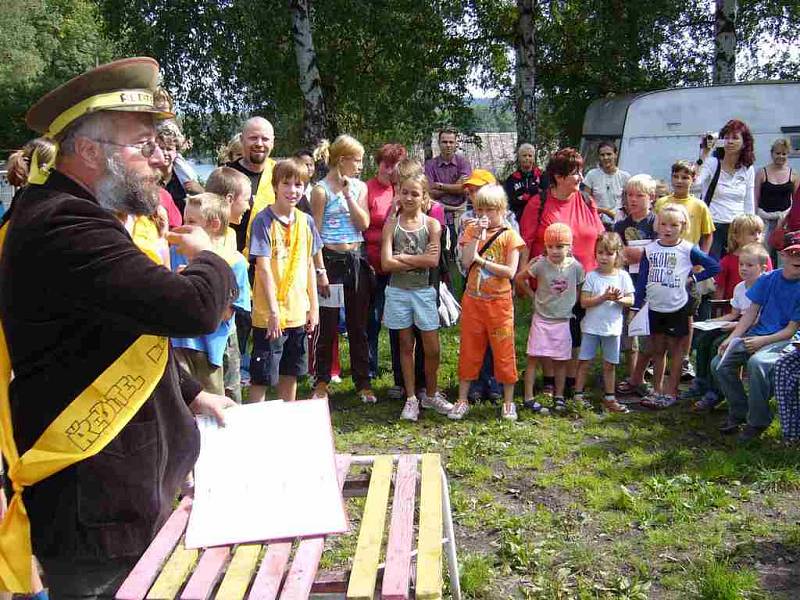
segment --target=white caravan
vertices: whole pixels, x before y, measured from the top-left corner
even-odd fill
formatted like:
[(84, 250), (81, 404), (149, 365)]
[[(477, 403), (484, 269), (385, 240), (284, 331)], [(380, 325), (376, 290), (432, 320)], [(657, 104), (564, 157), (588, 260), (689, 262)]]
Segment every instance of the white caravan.
[(614, 141), (619, 149), (619, 167), (632, 174), (647, 173), (669, 182), (671, 164), (678, 159), (697, 160), (700, 137), (708, 131), (718, 132), (730, 118), (743, 120), (753, 132), (757, 167), (770, 163), (770, 147), (775, 138), (784, 137), (791, 141), (790, 166), (800, 170), (800, 82), (767, 81), (702, 87), (677, 88), (598, 99), (589, 106), (584, 119), (581, 151), (586, 160), (585, 171), (596, 165), (598, 142), (608, 139)]

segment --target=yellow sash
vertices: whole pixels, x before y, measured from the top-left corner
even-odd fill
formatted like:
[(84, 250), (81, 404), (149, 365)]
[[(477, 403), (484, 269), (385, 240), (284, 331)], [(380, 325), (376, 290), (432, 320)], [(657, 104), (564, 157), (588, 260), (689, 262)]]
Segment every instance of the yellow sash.
[[(98, 453), (123, 429), (151, 394), (165, 371), (168, 355), (168, 340), (164, 337), (143, 334), (113, 363), (70, 403), (46, 429), (31, 448), (20, 458), (13, 434), (11, 410), (8, 393), (11, 376), (11, 363), (3, 330), (0, 326), (0, 447), (9, 467), (8, 475), (12, 484), (13, 494), (8, 511), (0, 524), (0, 590), (22, 593), (31, 593), (31, 554), (30, 525), (22, 497), (23, 489), (39, 482), (61, 470)], [(0, 231), (0, 255), (6, 232), (5, 225)], [(152, 259), (158, 259), (157, 255), (144, 251)]]
[(267, 158), (265, 162), (265, 168), (260, 179), (258, 189), (255, 193), (246, 231), (246, 240), (243, 255), (249, 259), (250, 238), (253, 222), (256, 216), (265, 208), (275, 202), (275, 193), (272, 184), (272, 175), (273, 169), (276, 163), (273, 159)]

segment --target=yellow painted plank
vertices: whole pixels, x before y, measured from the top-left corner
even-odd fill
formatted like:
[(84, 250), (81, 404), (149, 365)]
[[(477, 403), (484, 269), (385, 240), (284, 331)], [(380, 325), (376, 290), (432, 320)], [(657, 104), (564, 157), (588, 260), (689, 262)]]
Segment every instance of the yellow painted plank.
[(417, 600), (438, 600), (442, 598), (442, 548), (443, 526), (441, 473), (440, 458), (439, 454), (426, 454), (422, 457), (421, 468), (420, 515), (418, 544), (416, 594)]
[(238, 546), (230, 563), (216, 596), (219, 600), (234, 600), (244, 598), (256, 567), (261, 550), (261, 544), (247, 544)]
[(347, 600), (371, 600), (374, 595), (386, 516), (393, 464), (391, 456), (379, 456), (374, 461), (355, 554), (347, 592)]
[(191, 572), (198, 558), (198, 549), (186, 549), (181, 541), (176, 547), (172, 554), (162, 569), (161, 573), (147, 595), (147, 600), (172, 600), (177, 597), (178, 593)]

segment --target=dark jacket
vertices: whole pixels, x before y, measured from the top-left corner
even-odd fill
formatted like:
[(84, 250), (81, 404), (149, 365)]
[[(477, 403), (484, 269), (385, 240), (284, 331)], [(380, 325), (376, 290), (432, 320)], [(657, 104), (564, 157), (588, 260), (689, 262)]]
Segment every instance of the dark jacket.
[(547, 187), (547, 178), (538, 167), (534, 167), (532, 171), (524, 172), (518, 169), (511, 174), (506, 180), (504, 184), (509, 203), (509, 208), (515, 215), (517, 222), (519, 222), (529, 199), (534, 196), (538, 195), (539, 191)]
[[(44, 185), (30, 185), (15, 204), (0, 262), (0, 315), (7, 339), (14, 373), (10, 394), (15, 440), (22, 455), (60, 412), (142, 334), (182, 337), (214, 332), (236, 283), (226, 262), (211, 252), (204, 252), (179, 275), (157, 265), (138, 250), (120, 222), (98, 204), (86, 190), (56, 171)], [(24, 499), (30, 517), (34, 554), (45, 557), (118, 557), (140, 555), (169, 514), (177, 491), (197, 457), (200, 438), (188, 406), (201, 387), (187, 376), (181, 376), (171, 355), (165, 373), (154, 392), (126, 427), (103, 451), (25, 490)]]

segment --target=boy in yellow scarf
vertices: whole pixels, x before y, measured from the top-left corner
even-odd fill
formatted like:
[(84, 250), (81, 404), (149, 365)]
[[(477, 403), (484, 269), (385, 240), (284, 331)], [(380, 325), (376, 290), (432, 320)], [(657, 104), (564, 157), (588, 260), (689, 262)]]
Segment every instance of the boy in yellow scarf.
[(304, 164), (296, 158), (277, 162), (272, 174), (272, 182), (276, 195), (275, 203), (261, 211), (254, 220), (250, 240), (250, 257), (256, 261), (256, 267), (253, 304), (253, 350), (250, 367), (251, 381), (250, 402), (264, 401), (267, 386), (276, 387), (277, 397), (292, 402), (296, 397), (297, 377), (307, 373), (308, 353), (306, 332), (313, 330), (318, 321), (318, 307), (315, 272), (313, 258), (321, 249), (322, 243), (313, 220), (295, 206), (303, 196), (309, 173)]

